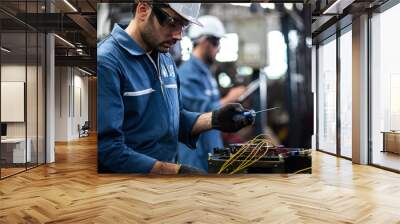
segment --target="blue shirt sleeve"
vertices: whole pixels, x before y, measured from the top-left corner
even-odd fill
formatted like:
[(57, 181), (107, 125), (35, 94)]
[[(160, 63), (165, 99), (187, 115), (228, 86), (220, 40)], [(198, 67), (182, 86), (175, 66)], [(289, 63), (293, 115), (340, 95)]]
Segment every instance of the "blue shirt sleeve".
[(104, 169), (112, 172), (125, 173), (149, 173), (157, 160), (144, 154), (139, 153), (125, 144), (124, 133), (122, 129), (124, 116), (124, 105), (120, 89), (122, 81), (117, 64), (118, 62), (112, 58), (104, 56), (97, 56), (97, 63), (98, 85), (97, 113), (98, 125), (98, 159), (99, 167), (104, 167)]
[(196, 143), (199, 137), (199, 135), (194, 136), (191, 134), (193, 127), (201, 113), (192, 112), (188, 111), (183, 108), (181, 93), (180, 88), (180, 84), (179, 75), (175, 67), (175, 74), (177, 74), (177, 82), (178, 86), (179, 102), (180, 111), (179, 126), (179, 141), (183, 143), (188, 146), (188, 147), (193, 149), (196, 148)]

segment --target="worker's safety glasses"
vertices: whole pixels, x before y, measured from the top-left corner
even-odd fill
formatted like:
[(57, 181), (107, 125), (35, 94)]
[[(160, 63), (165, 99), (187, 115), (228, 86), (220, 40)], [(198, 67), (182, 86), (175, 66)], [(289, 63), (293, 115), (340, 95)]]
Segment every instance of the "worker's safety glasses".
[(188, 21), (184, 21), (180, 19), (176, 18), (175, 18), (167, 13), (158, 6), (153, 6), (153, 12), (161, 26), (167, 26), (173, 29), (179, 29), (183, 30), (187, 29), (190, 24)]
[(213, 36), (207, 36), (207, 40), (215, 47), (219, 47), (220, 45), (220, 38)]

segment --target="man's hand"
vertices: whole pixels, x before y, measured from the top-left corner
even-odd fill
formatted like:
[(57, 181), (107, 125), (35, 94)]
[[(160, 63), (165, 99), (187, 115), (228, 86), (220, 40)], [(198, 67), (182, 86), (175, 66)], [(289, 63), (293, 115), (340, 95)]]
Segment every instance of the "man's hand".
[(204, 175), (207, 173), (202, 170), (191, 166), (185, 165), (180, 165), (180, 170), (179, 168), (178, 174), (191, 175)]
[(212, 124), (212, 128), (220, 130), (226, 132), (235, 132), (246, 126), (250, 125), (254, 123), (254, 117), (253, 117), (249, 119), (242, 119), (238, 120), (234, 119), (235, 114), (236, 115), (241, 115), (248, 110), (244, 109), (241, 104), (237, 103), (231, 103), (233, 104), (228, 104), (219, 109), (212, 112), (212, 118), (211, 122)]
[(244, 86), (238, 86), (233, 88), (232, 88), (225, 97), (220, 100), (221, 105), (223, 106), (229, 103), (232, 103), (237, 101), (242, 94), (246, 91), (246, 87)]
[(152, 174), (178, 174), (179, 168), (180, 170), (180, 165), (175, 164), (171, 163), (156, 161), (156, 162), (153, 167), (151, 171), (149, 172)]
[(163, 175), (168, 174), (172, 175), (177, 174), (199, 175), (202, 175), (207, 174), (204, 171), (197, 168), (186, 165), (181, 165), (170, 163), (157, 161), (154, 165), (150, 173), (153, 174), (161, 174)]

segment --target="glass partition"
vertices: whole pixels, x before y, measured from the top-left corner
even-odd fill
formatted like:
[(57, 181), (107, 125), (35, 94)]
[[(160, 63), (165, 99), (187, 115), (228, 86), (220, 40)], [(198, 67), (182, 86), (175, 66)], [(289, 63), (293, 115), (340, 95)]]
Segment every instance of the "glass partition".
[(331, 40), (326, 43), (319, 45), (318, 52), (318, 131), (318, 149), (324, 151), (336, 154), (336, 117), (336, 76), (336, 38), (332, 36)]
[(399, 4), (379, 14), (373, 15), (371, 22), (372, 35), (371, 40), (371, 61), (372, 68), (371, 77), (371, 111), (372, 162), (373, 164), (396, 170), (400, 170), (400, 105), (398, 97), (400, 94), (400, 65), (398, 59), (398, 53), (400, 50), (400, 46), (398, 42), (400, 34), (396, 28), (400, 19), (400, 4)]
[(348, 158), (352, 158), (352, 34), (351, 29), (340, 36), (340, 129), (340, 151), (341, 155)]
[(26, 86), (26, 79), (27, 71), (26, 60), (27, 56), (26, 47), (26, 33), (24, 32), (2, 32), (1, 37), (2, 54), (1, 59), (1, 122), (6, 125), (6, 133), (2, 133), (1, 148), (1, 171), (2, 177), (8, 176), (22, 171), (26, 169), (26, 162), (30, 162), (31, 152), (26, 150), (28, 145), (26, 139)]
[(1, 124), (0, 165), (0, 179), (36, 166), (45, 162), (45, 72), (44, 68), (46, 55), (45, 50), (45, 35), (31, 26), (23, 22), (27, 13), (39, 13), (44, 10), (43, 6), (45, 1), (1, 1), (0, 6), (3, 9), (12, 10), (13, 13), (4, 13), (4, 11), (0, 11), (0, 41), (1, 53), (0, 62), (1, 100), (0, 98)]

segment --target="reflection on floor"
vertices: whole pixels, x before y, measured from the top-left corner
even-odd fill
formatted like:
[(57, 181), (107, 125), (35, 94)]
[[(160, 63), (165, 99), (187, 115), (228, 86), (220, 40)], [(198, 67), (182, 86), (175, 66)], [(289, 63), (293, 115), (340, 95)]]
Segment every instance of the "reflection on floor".
[(376, 150), (373, 155), (373, 164), (374, 164), (386, 167), (400, 171), (400, 155), (398, 154), (393, 153), (389, 152), (383, 152)]
[(11, 175), (25, 170), (25, 166), (24, 168), (1, 168), (1, 178), (3, 178)]
[(4, 178), (11, 175), (18, 173), (37, 166), (37, 164), (35, 163), (27, 163), (25, 168), (25, 164), (21, 164), (15, 165), (11, 164), (7, 165), (3, 164), (1, 165), (3, 166), (0, 171), (1, 173), (1, 178)]

